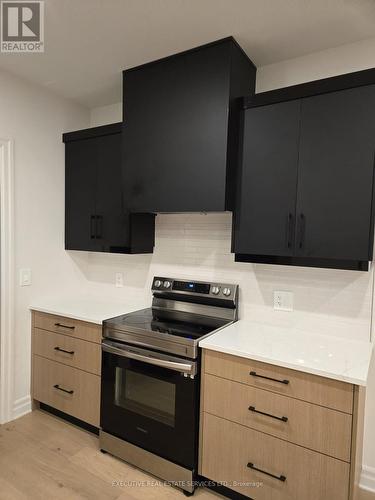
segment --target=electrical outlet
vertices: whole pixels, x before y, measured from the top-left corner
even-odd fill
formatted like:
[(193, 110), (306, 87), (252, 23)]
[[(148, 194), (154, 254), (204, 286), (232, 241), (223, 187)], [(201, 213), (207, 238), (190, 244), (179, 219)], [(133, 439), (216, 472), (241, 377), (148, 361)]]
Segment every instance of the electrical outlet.
[(20, 281), (20, 285), (21, 287), (26, 286), (30, 286), (31, 284), (31, 269), (20, 269), (20, 276), (19, 274)]
[(124, 285), (124, 274), (121, 272), (117, 272), (115, 275), (115, 286), (118, 287), (123, 287)]
[(274, 308), (275, 310), (284, 311), (293, 311), (293, 299), (294, 297), (293, 292), (285, 291), (274, 291)]

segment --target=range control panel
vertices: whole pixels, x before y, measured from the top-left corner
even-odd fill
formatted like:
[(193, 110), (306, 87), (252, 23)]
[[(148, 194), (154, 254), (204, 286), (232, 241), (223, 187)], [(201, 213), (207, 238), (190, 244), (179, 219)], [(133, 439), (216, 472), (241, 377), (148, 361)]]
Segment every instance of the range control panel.
[(237, 293), (238, 286), (233, 284), (211, 283), (196, 281), (187, 281), (161, 277), (154, 277), (152, 288), (153, 291), (168, 292), (174, 292), (194, 295), (196, 294), (210, 296), (218, 298), (226, 298), (233, 299)]

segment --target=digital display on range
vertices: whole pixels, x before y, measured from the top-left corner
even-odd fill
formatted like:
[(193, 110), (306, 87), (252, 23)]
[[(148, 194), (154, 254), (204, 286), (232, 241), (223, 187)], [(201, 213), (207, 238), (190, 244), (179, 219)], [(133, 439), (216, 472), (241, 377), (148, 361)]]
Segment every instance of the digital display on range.
[(210, 290), (210, 284), (192, 282), (178, 281), (174, 281), (173, 286), (173, 290), (180, 291), (188, 291), (192, 292), (205, 294), (209, 294)]

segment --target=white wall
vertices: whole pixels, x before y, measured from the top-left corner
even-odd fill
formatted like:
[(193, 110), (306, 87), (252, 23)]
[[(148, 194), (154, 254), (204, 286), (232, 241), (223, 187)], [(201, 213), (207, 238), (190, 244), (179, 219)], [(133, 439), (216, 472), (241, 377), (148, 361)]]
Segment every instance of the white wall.
[[(286, 325), (306, 331), (370, 341), (370, 335), (373, 293), (373, 272), (365, 273), (350, 271), (316, 269), (235, 263), (230, 248), (231, 214), (216, 214), (208, 215), (192, 214), (187, 215), (158, 215), (156, 222), (156, 247), (153, 255), (131, 256), (70, 253), (73, 259), (80, 259), (78, 266), (84, 271), (91, 293), (128, 301), (129, 297), (142, 299), (150, 295), (149, 289), (153, 275), (159, 274), (189, 278), (219, 280), (240, 283), (241, 301), (240, 316), (282, 326)], [(375, 66), (375, 39), (373, 39), (258, 68), (257, 87), (258, 92), (367, 68)], [(375, 367), (371, 371), (370, 382), (367, 392), (364, 454), (365, 474), (363, 478), (364, 485), (375, 490)], [(272, 308), (273, 291), (278, 289), (291, 290), (295, 295), (295, 308), (292, 313), (276, 312)], [(111, 107), (97, 108), (91, 112), (92, 126), (121, 120), (122, 112), (120, 103)], [(114, 276), (116, 271), (124, 271), (126, 286), (122, 289), (114, 288)]]
[[(90, 292), (94, 295), (103, 295), (108, 298), (140, 301), (150, 296), (151, 277), (158, 274), (176, 277), (239, 283), (241, 288), (240, 317), (282, 326), (287, 326), (308, 332), (316, 332), (368, 341), (372, 294), (372, 273), (367, 273), (282, 266), (256, 265), (234, 262), (234, 255), (230, 253), (231, 213), (202, 215), (198, 214), (159, 214), (156, 219), (156, 243), (153, 255), (117, 255), (74, 252), (69, 252), (87, 278)], [(294, 292), (295, 301), (293, 314), (273, 310), (273, 290), (290, 290)], [(125, 287), (121, 289), (114, 287), (115, 275), (119, 270), (125, 275)]]
[(90, 117), (90, 122), (92, 127), (118, 122), (122, 121), (122, 102), (116, 103), (111, 105), (98, 107), (91, 110)]
[(256, 91), (261, 92), (281, 87), (288, 86), (304, 82), (351, 72), (375, 67), (375, 38), (373, 38), (333, 48), (327, 50), (265, 66), (258, 69)]
[[(63, 239), (64, 233), (64, 148), (61, 138), (62, 132), (89, 126), (89, 111), (55, 96), (45, 89), (34, 86), (0, 71), (0, 137), (14, 140), (15, 200), (15, 266), (16, 270), (14, 347), (15, 351), (14, 367), (15, 381), (14, 394), (16, 415), (28, 408), (30, 389), (30, 314), (28, 306), (34, 297), (68, 291), (79, 284), (84, 288), (86, 281), (80, 270), (64, 249)], [(19, 268), (32, 268), (32, 287), (18, 287), (18, 272)]]

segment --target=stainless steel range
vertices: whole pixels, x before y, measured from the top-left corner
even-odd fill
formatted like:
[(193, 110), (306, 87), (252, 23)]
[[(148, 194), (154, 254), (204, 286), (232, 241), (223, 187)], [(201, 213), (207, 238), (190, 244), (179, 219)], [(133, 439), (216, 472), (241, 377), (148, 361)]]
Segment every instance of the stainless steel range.
[(237, 320), (238, 285), (179, 280), (155, 276), (152, 286), (152, 307), (120, 316), (104, 322), (104, 332), (102, 364), (101, 422), (100, 441), (101, 449), (111, 453), (173, 484), (190, 493), (194, 491), (194, 483), (197, 473), (200, 367), (200, 352), (198, 345), (200, 340)]

